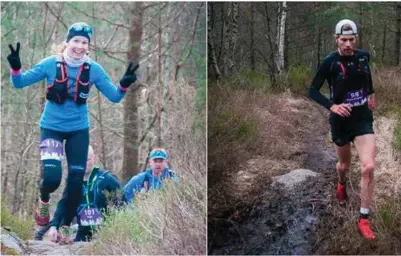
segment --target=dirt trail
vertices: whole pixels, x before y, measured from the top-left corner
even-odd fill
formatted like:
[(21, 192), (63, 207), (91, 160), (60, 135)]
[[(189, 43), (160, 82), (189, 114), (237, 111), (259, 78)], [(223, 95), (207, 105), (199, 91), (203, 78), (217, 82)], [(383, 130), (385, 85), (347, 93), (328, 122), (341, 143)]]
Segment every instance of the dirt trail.
[[(322, 238), (318, 237), (321, 228), (320, 223), (325, 219), (332, 218), (332, 209), (341, 213), (342, 209), (335, 200), (334, 192), (337, 180), (335, 169), (336, 160), (334, 147), (330, 141), (330, 129), (328, 121), (328, 112), (307, 101), (301, 100), (287, 99), (286, 105), (290, 108), (286, 110), (297, 114), (298, 138), (302, 138), (302, 146), (290, 154), (298, 157), (297, 162), (292, 164), (294, 168), (304, 168), (320, 174), (316, 177), (311, 177), (291, 190), (286, 189), (278, 185), (269, 185), (265, 191), (260, 191), (264, 196), (262, 202), (252, 208), (247, 216), (243, 216), (239, 221), (229, 220), (226, 226), (220, 229), (228, 228), (228, 232), (223, 232), (224, 235), (216, 234), (212, 239), (212, 245), (209, 254), (313, 254), (317, 252), (325, 253), (320, 244)], [(394, 124), (391, 119), (380, 117), (375, 120), (375, 128), (377, 132), (378, 162), (378, 179), (390, 176), (394, 178), (397, 174), (396, 169), (399, 164), (392, 156), (389, 150)], [(255, 164), (263, 162), (259, 159), (248, 161), (248, 167), (241, 170), (239, 180), (244, 183), (244, 177), (251, 183), (252, 175), (256, 175), (254, 170), (266, 170), (266, 163), (271, 163), (275, 160), (265, 160), (262, 167)], [(273, 175), (281, 175), (289, 172), (288, 161), (276, 161), (274, 166), (268, 171)], [(354, 192), (353, 197), (357, 201), (358, 194)], [(358, 172), (357, 165), (352, 171)], [(333, 228), (337, 225), (333, 222)], [(325, 232), (330, 233), (330, 229)], [(253, 163), (250, 167), (249, 162)]]

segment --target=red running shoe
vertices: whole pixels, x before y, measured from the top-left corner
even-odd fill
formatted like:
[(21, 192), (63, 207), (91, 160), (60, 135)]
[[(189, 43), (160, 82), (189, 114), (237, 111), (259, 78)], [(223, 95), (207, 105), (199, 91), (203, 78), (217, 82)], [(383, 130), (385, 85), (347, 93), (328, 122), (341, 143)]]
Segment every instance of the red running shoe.
[(65, 226), (61, 226), (59, 230), (59, 237), (58, 235), (59, 240), (59, 244), (62, 245), (66, 245), (74, 243), (71, 237), (72, 230), (70, 226), (63, 225)]
[(347, 200), (348, 198), (346, 191), (346, 189), (345, 185), (343, 185), (339, 183), (337, 185), (336, 198), (341, 202)]
[(40, 226), (45, 226), (49, 223), (50, 217), (49, 213), (50, 205), (48, 202), (42, 202), (40, 199), (39, 202), (39, 207), (36, 209), (35, 214), (35, 220), (37, 225)]
[(370, 220), (361, 218), (358, 223), (358, 227), (360, 232), (363, 237), (369, 240), (374, 240), (375, 238), (375, 236), (373, 232), (370, 228), (369, 223), (369, 221)]

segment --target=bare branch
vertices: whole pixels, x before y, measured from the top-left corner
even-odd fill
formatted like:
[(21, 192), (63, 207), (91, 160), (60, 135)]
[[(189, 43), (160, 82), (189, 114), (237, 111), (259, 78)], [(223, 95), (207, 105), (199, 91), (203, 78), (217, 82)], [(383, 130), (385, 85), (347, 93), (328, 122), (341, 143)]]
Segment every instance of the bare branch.
[[(197, 14), (196, 16), (194, 25), (190, 41), (191, 43), (190, 49), (188, 53), (181, 62), (180, 64), (179, 62), (179, 66), (183, 64), (191, 54), (192, 53), (193, 45), (194, 40), (197, 28), (200, 12), (203, 6), (203, 3), (201, 3), (201, 4), (198, 8)], [(179, 71), (175, 72), (178, 73), (178, 72)]]
[[(149, 21), (143, 24), (143, 27), (147, 26), (149, 23), (153, 23), (153, 21), (166, 6), (168, 6), (169, 3), (165, 3), (167, 4), (164, 4), (154, 16), (149, 19)], [(158, 4), (152, 5), (155, 6), (156, 6), (160, 4), (159, 2)]]
[(110, 24), (115, 26), (124, 28), (129, 30), (131, 28), (121, 23), (116, 23), (109, 20), (105, 18), (100, 18), (93, 15), (85, 12), (78, 8), (72, 5), (70, 7), (84, 15), (90, 18), (104, 21)]
[[(57, 26), (57, 23), (54, 23), (52, 30), (45, 44), (45, 48), (46, 48), (51, 39), (52, 36)], [(56, 18), (58, 19), (56, 20), (60, 20), (60, 18), (64, 5), (64, 3), (62, 3), (61, 8), (59, 10), (58, 14)], [(47, 4), (46, 6), (48, 6)]]
[(102, 47), (107, 48), (114, 38), (119, 28), (120, 27), (116, 26), (113, 32), (113, 33), (107, 42), (107, 43)]
[(49, 3), (46, 2), (45, 4), (52, 14), (57, 20), (58, 21), (64, 26), (66, 30), (67, 30), (69, 26), (61, 20), (60, 16), (55, 14), (55, 13), (50, 6)]
[(111, 132), (115, 135), (121, 138), (124, 138), (123, 134), (119, 133), (106, 125), (100, 122), (100, 121), (94, 113), (88, 109), (88, 111), (93, 118), (101, 125)]
[[(163, 26), (160, 28), (163, 29), (169, 26), (178, 19), (185, 9), (186, 8), (182, 8), (182, 10), (173, 18), (169, 21)], [(149, 39), (149, 38), (153, 38), (158, 32), (156, 32), (144, 38), (142, 38), (142, 41), (145, 41)]]
[[(19, 29), (19, 27), (16, 27), (12, 28), (9, 32), (8, 30), (5, 34), (4, 32), (4, 35), (1, 37), (4, 38), (9, 34), (18, 29)], [(26, 20), (32, 16), (33, 15), (32, 11), (31, 13), (28, 13), (30, 14), (26, 16), (21, 23), (21, 24), (25, 24)]]
[(105, 55), (111, 58), (120, 62), (121, 63), (127, 64), (126, 63), (126, 61), (113, 56), (108, 53), (109, 52), (100, 47), (95, 46), (91, 46), (91, 49), (98, 50), (102, 51)]

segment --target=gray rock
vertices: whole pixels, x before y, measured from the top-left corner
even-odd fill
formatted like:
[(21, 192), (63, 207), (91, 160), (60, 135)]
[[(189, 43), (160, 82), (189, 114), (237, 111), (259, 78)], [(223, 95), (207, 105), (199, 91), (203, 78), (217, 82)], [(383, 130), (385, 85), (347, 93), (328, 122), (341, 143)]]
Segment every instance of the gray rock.
[(60, 245), (56, 243), (54, 243), (50, 241), (43, 241), (29, 240), (25, 243), (27, 244), (28, 252), (29, 254), (44, 255), (78, 255), (82, 252), (83, 246), (88, 243), (81, 242), (76, 242), (70, 245)]
[(8, 248), (13, 250), (20, 255), (77, 255), (81, 254), (84, 247), (87, 243), (83, 242), (75, 242), (70, 245), (60, 245), (56, 243), (49, 241), (42, 241), (30, 240), (24, 241), (19, 238), (15, 233), (8, 231), (1, 227), (1, 242), (4, 247)]
[(15, 233), (7, 231), (1, 227), (1, 243), (7, 248), (12, 249), (19, 254), (23, 254), (24, 250), (24, 243)]
[(287, 190), (291, 190), (298, 184), (305, 181), (308, 177), (315, 177), (320, 175), (321, 174), (305, 169), (296, 169), (286, 174), (274, 177), (273, 178), (273, 184), (271, 185), (275, 185), (277, 183), (283, 184), (284, 186)]

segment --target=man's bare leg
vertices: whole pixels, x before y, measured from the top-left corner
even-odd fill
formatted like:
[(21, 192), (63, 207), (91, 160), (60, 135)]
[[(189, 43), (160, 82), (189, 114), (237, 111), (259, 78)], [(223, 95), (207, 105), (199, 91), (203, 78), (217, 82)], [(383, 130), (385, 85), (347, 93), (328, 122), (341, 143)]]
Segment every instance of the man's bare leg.
[(337, 172), (339, 181), (337, 185), (336, 196), (336, 197), (342, 204), (347, 199), (346, 186), (345, 187), (346, 179), (346, 175), (348, 171), (350, 165), (351, 159), (351, 150), (350, 143), (347, 144), (343, 146), (337, 146), (336, 144), (336, 149), (338, 160), (336, 167)]
[(354, 143), (358, 153), (360, 159), (361, 173), (360, 193), (361, 203), (361, 218), (359, 222), (359, 228), (363, 236), (368, 239), (373, 240), (375, 237), (373, 233), (370, 229), (368, 220), (369, 212), (369, 208), (371, 204), (373, 194), (374, 184), (374, 169), (375, 167), (374, 162), (376, 147), (374, 134), (366, 134), (355, 138)]
[(346, 145), (340, 147), (336, 145), (336, 151), (338, 159), (338, 161), (336, 165), (336, 169), (338, 174), (339, 182), (340, 183), (344, 185), (346, 181), (346, 174), (348, 171), (350, 165), (351, 159), (351, 148), (350, 144), (346, 144)]
[(369, 134), (365, 135), (359, 136), (355, 138), (354, 143), (359, 155), (360, 160), (361, 172), (361, 185), (360, 183), (361, 191), (361, 208), (369, 208), (371, 203), (372, 199), (374, 184), (374, 167), (375, 167), (374, 163), (375, 151), (376, 148), (375, 143), (375, 138), (373, 134)]

